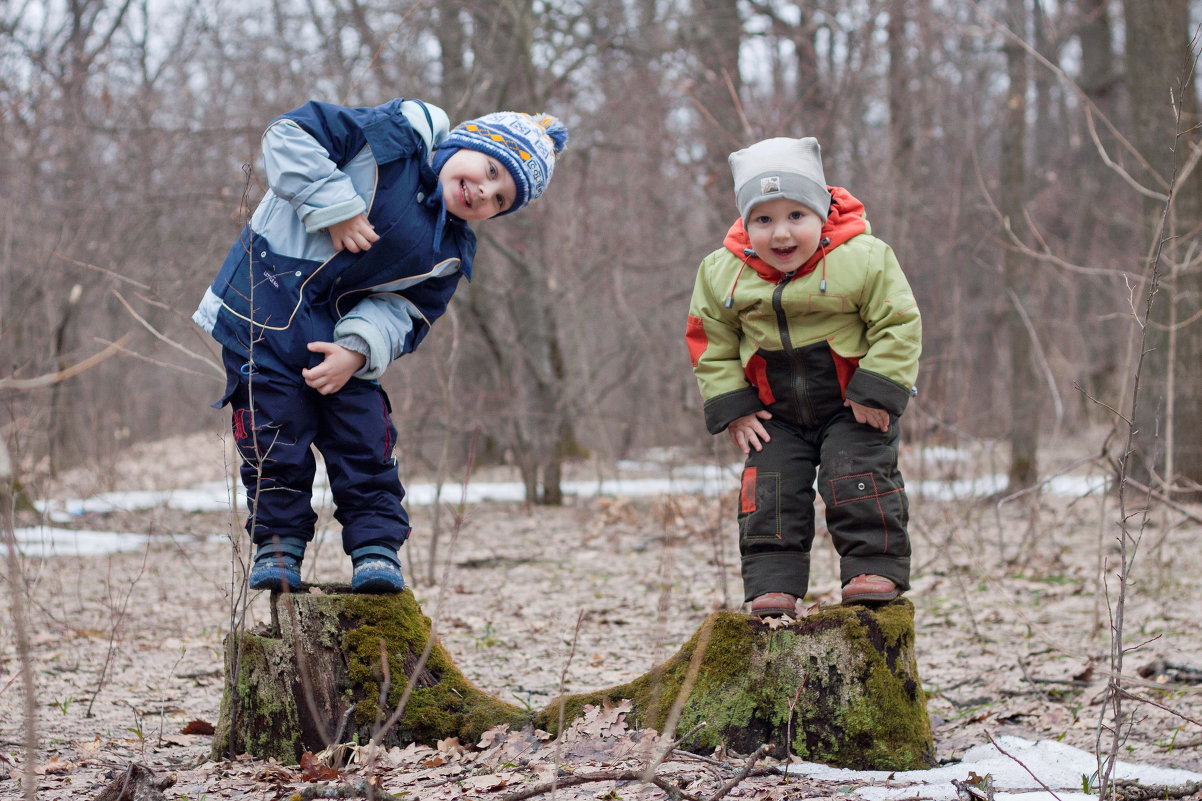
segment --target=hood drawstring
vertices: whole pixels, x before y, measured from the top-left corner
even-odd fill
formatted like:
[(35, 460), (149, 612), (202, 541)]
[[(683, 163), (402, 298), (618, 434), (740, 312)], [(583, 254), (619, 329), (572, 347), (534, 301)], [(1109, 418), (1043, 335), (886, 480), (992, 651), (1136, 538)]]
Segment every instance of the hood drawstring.
[(822, 237), (819, 242), (819, 246), (822, 251), (821, 266), (822, 264), (822, 278), (820, 279), (819, 288), (821, 293), (826, 293), (826, 264), (827, 252), (826, 248), (829, 246), (831, 241), (829, 237)]
[[(743, 259), (726, 297), (723, 302), (723, 307), (730, 310), (733, 306), (733, 296), (739, 280), (743, 271), (747, 266), (746, 259)], [(745, 257), (750, 257), (755, 255), (755, 251), (750, 248), (744, 248), (743, 253)]]
[[(826, 267), (827, 249), (831, 242), (831, 238), (823, 236), (819, 242), (819, 247), (822, 251), (821, 263), (822, 269), (822, 277), (819, 283), (819, 289), (821, 293), (825, 293), (827, 288), (826, 275)], [(733, 307), (733, 295), (743, 271), (748, 265), (746, 259), (743, 259), (740, 267), (723, 302), (723, 307), (729, 309)], [(743, 248), (743, 257), (751, 257), (757, 255), (752, 248)], [(784, 280), (790, 280), (797, 272), (786, 275)]]

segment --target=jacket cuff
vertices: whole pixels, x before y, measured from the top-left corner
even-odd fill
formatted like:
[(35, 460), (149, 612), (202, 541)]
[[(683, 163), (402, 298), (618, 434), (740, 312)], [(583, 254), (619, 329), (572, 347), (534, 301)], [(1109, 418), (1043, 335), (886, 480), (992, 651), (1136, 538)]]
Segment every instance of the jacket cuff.
[(307, 233), (314, 233), (322, 230), (334, 224), (353, 218), (366, 210), (366, 204), (359, 195), (352, 198), (325, 208), (315, 209), (304, 214), (303, 219)]
[(749, 386), (738, 390), (720, 395), (705, 401), (703, 409), (707, 428), (711, 434), (719, 434), (735, 419), (764, 409), (763, 403), (759, 399), (757, 391)]
[[(383, 373), (389, 362), (386, 352), (387, 345), (377, 330), (361, 318), (348, 317), (342, 319), (335, 327), (334, 334), (336, 338), (336, 343), (360, 353), (364, 353), (366, 360), (362, 368), (354, 374), (355, 377), (366, 380), (377, 380)], [(366, 352), (356, 347), (350, 347), (347, 341), (355, 338), (366, 346)]]
[(906, 408), (913, 391), (879, 374), (861, 368), (856, 370), (848, 384), (846, 391), (847, 398), (863, 405), (885, 410), (896, 417), (900, 417)]

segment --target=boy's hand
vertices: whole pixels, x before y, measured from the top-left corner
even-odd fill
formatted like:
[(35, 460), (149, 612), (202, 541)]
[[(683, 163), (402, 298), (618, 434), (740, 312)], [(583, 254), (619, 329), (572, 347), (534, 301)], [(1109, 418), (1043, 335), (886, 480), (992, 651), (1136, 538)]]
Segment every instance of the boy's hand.
[(326, 354), (323, 360), (317, 367), (302, 369), (302, 375), (307, 385), (324, 395), (332, 394), (340, 390), (346, 383), (366, 362), (366, 357), (362, 354), (344, 348), (334, 343), (318, 341), (308, 343), (308, 350)]
[(886, 410), (869, 407), (846, 398), (844, 405), (851, 408), (857, 422), (868, 425), (884, 433), (888, 431), (890, 420), (890, 415)]
[(750, 452), (750, 448), (754, 447), (757, 452), (762, 450), (762, 443), (770, 442), (770, 436), (760, 421), (771, 419), (772, 415), (766, 410), (761, 410), (754, 413), (738, 418), (729, 424), (727, 429), (733, 443), (747, 456)]
[(355, 217), (330, 225), (327, 229), (336, 250), (340, 251), (344, 249), (356, 253), (370, 249), (372, 243), (378, 240), (379, 236), (374, 230), (365, 213), (361, 213)]

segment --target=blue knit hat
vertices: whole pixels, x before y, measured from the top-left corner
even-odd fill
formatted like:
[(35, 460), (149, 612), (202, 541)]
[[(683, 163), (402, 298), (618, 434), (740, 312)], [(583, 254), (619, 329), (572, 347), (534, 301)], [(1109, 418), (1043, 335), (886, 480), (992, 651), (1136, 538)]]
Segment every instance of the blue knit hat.
[(505, 111), (493, 113), (460, 123), (438, 144), (433, 161), (434, 170), (439, 171), (451, 155), (460, 148), (467, 148), (485, 153), (501, 162), (512, 176), (516, 189), (514, 201), (504, 214), (516, 211), (542, 195), (551, 179), (556, 159), (568, 141), (568, 129), (557, 117), (544, 114), (532, 115), (520, 112)]

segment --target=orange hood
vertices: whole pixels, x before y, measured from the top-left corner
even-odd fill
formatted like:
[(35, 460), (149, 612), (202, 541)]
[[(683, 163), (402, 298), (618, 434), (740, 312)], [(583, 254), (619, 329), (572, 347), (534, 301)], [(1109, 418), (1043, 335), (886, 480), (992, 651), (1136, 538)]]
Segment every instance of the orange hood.
[[(862, 203), (843, 187), (828, 187), (832, 195), (832, 202), (828, 218), (822, 230), (822, 238), (826, 240), (796, 272), (794, 277), (801, 277), (813, 271), (826, 253), (867, 230), (867, 224)], [(730, 227), (723, 242), (724, 246), (754, 270), (762, 279), (775, 283), (780, 281), (784, 274), (769, 265), (751, 251), (750, 240), (740, 217)]]

